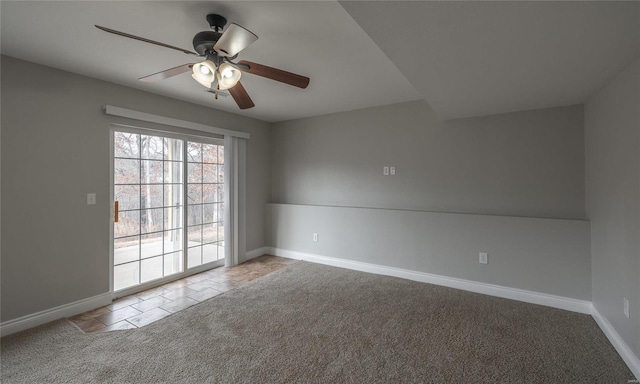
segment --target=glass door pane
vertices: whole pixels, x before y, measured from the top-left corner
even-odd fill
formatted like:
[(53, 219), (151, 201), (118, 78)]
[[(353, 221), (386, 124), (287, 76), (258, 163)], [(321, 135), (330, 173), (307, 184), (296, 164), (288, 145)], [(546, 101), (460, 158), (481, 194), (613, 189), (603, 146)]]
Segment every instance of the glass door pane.
[(184, 140), (125, 132), (114, 132), (114, 200), (118, 202), (118, 221), (114, 223), (114, 291), (122, 289), (183, 271), (183, 242), (184, 238), (183, 155)]
[(224, 149), (223, 145), (219, 145), (187, 141), (187, 200), (188, 204), (187, 219), (188, 244), (187, 255), (187, 267), (191, 268), (224, 259)]

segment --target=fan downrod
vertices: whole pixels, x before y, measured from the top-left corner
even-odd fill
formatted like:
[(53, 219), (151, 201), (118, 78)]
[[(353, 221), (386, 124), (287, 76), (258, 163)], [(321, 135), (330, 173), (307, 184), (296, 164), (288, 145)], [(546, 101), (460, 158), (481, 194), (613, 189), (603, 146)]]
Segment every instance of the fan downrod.
[(227, 19), (224, 17), (220, 15), (216, 14), (207, 14), (206, 19), (209, 24), (211, 29), (215, 32), (219, 32), (225, 27), (227, 23)]
[(226, 17), (216, 14), (208, 14), (206, 17), (212, 31), (204, 31), (196, 34), (193, 39), (193, 47), (200, 56), (207, 56), (215, 53), (213, 49), (214, 46), (222, 34), (222, 30), (227, 23)]

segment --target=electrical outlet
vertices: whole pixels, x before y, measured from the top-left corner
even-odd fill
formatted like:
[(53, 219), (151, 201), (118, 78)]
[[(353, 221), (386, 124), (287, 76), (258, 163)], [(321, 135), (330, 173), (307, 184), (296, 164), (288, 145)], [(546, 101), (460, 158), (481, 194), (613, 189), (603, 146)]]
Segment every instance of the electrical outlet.
[(629, 310), (629, 303), (628, 299), (623, 297), (623, 309), (624, 315), (628, 318), (630, 317)]
[(313, 241), (316, 242), (318, 241), (318, 235), (317, 233), (313, 233)]
[(390, 166), (390, 175), (395, 175), (396, 173), (396, 169), (393, 165), (391, 168)]
[(482, 264), (488, 264), (488, 253), (482, 252), (480, 252), (479, 255), (479, 263)]
[(383, 175), (387, 176), (388, 174), (389, 176), (389, 171), (390, 171), (388, 166), (384, 166), (383, 169)]
[(95, 205), (96, 203), (96, 194), (94, 193), (90, 193), (88, 194), (87, 195), (87, 205)]

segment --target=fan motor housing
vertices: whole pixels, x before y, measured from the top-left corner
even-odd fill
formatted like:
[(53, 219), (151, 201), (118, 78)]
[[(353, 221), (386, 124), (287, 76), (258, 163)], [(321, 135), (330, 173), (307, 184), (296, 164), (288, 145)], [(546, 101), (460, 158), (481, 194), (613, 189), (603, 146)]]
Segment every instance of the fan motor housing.
[(208, 31), (204, 31), (196, 34), (193, 39), (193, 46), (195, 51), (201, 56), (205, 56), (209, 53), (213, 52), (213, 48), (216, 43), (222, 34), (223, 33), (218, 32)]

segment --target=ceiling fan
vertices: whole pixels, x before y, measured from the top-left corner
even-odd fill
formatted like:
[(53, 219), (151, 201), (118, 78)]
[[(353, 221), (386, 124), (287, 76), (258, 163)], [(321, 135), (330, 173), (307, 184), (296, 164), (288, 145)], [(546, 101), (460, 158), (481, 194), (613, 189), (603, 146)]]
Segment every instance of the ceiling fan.
[(194, 52), (145, 38), (101, 26), (95, 25), (98, 29), (106, 32), (167, 48), (176, 50), (187, 54), (206, 58), (199, 63), (188, 63), (172, 68), (139, 78), (142, 81), (155, 81), (168, 78), (191, 71), (194, 79), (206, 88), (218, 98), (219, 92), (227, 90), (241, 109), (247, 109), (256, 106), (239, 80), (243, 72), (267, 78), (304, 89), (308, 86), (310, 79), (300, 75), (248, 61), (234, 62), (240, 52), (258, 39), (258, 36), (238, 24), (232, 23), (222, 32), (227, 23), (226, 17), (215, 14), (209, 14), (206, 18), (212, 31), (205, 31), (197, 33), (193, 39)]

